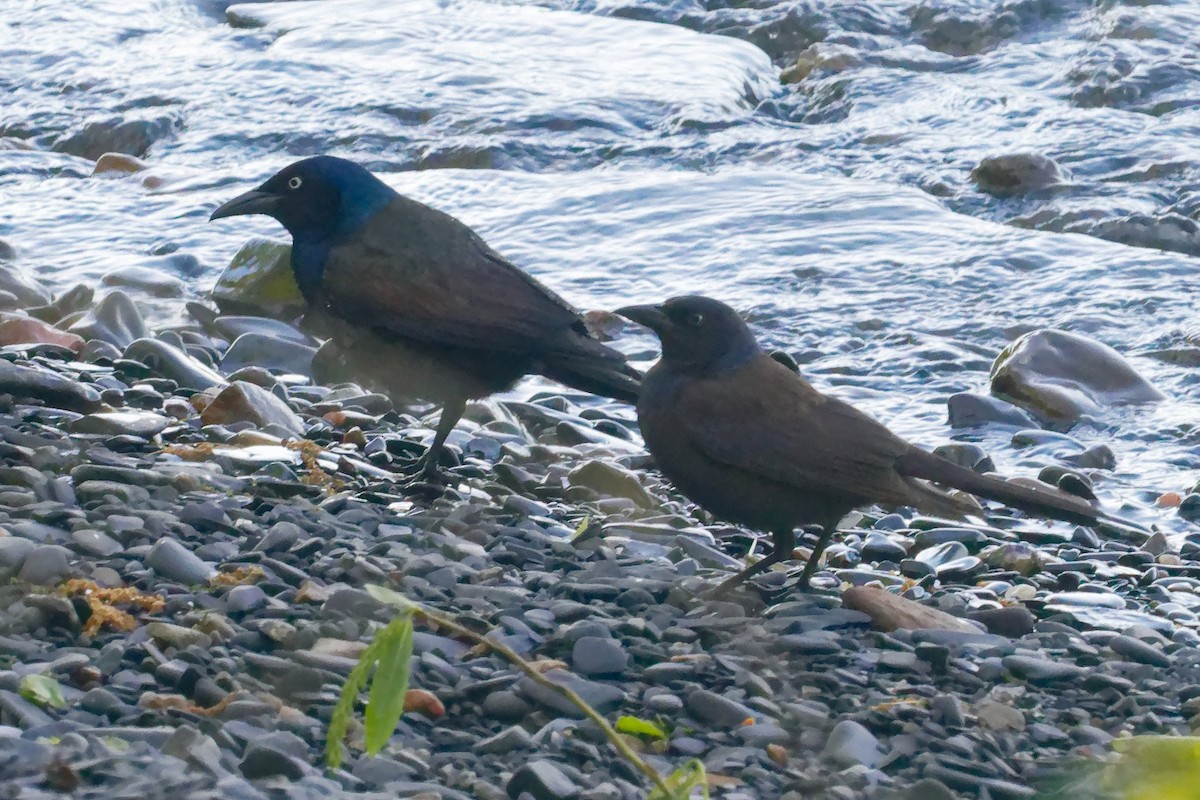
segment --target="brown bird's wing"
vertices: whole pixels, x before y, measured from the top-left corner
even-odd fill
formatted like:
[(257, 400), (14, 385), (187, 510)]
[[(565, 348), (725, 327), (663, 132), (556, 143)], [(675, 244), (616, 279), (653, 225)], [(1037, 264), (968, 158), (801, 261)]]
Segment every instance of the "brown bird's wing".
[(797, 374), (763, 354), (729, 380), (693, 382), (682, 394), (678, 415), (693, 445), (714, 461), (801, 490), (857, 499), (857, 504), (922, 505), (934, 504), (925, 491), (944, 499), (948, 510), (964, 511), (952, 499), (931, 489), (921, 491), (895, 471), (895, 462), (912, 447), (874, 420), (846, 403), (823, 396)]
[(619, 361), (621, 356), (590, 337), (580, 315), (563, 299), (491, 250), (481, 238), (455, 218), (402, 196), (365, 224), (350, 242), (338, 244), (330, 252), (320, 287), (333, 313), (347, 321), (437, 345), (524, 355), (584, 355)]

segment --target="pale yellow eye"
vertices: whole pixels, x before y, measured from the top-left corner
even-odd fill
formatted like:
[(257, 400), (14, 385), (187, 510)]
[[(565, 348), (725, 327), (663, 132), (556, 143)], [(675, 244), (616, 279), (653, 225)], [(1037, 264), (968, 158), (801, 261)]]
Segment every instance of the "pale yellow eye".
[(293, 190), (300, 188), (303, 182), (299, 176), (295, 176), (289, 179), (288, 184), (289, 188)]
[(690, 327), (698, 327), (703, 324), (704, 318), (703, 314), (697, 312), (690, 315), (687, 321)]

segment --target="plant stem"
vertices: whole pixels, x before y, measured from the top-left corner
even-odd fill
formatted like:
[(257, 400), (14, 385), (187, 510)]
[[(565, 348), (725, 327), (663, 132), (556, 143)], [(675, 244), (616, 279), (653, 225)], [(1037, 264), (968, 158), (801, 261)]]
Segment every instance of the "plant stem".
[(585, 716), (599, 727), (617, 750), (632, 763), (659, 789), (665, 798), (671, 796), (671, 791), (660, 774), (634, 751), (608, 721), (573, 690), (548, 679), (517, 653), (506, 645), (489, 639), (463, 626), (447, 616), (418, 605), (413, 610), (414, 615), (425, 619), (473, 641), (501, 655), (512, 663), (534, 682), (563, 696), (582, 711)]

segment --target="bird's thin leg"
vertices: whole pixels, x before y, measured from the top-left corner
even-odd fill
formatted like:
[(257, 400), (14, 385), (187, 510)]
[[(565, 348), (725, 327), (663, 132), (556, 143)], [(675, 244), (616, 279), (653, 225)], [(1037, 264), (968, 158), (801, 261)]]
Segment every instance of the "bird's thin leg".
[(768, 556), (761, 559), (754, 564), (722, 582), (709, 595), (714, 599), (722, 597), (735, 587), (772, 566), (790, 557), (795, 547), (796, 541), (794, 530), (790, 529), (778, 531), (773, 534), (774, 546), (772, 553)]
[(439, 470), (438, 466), (444, 443), (465, 412), (467, 402), (465, 398), (447, 401), (441, 413), (433, 442), (418, 463), (419, 473), (425, 480), (433, 482), (445, 482), (445, 477)]
[(836, 523), (823, 525), (818, 539), (806, 563), (797, 588), (803, 590), (807, 588), (810, 580), (820, 563), (820, 558), (830, 541), (837, 528)]

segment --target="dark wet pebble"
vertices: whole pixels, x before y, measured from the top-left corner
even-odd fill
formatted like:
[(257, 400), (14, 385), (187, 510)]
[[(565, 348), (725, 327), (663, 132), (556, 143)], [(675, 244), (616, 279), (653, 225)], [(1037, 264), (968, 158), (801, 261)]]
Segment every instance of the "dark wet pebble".
[(1020, 408), (995, 397), (965, 392), (953, 395), (947, 401), (950, 425), (954, 428), (965, 428), (989, 425), (996, 425), (1027, 428), (1037, 425), (1032, 417)]
[(514, 772), (505, 789), (510, 799), (516, 800), (526, 793), (535, 800), (572, 800), (580, 795), (582, 788), (564, 773), (558, 765), (546, 760), (534, 760), (522, 766)]
[(724, 728), (733, 728), (741, 725), (748, 719), (755, 719), (762, 716), (745, 705), (722, 695), (706, 689), (695, 689), (688, 693), (685, 699), (685, 706), (688, 712), (699, 721)]
[(1003, 667), (1018, 678), (1036, 684), (1050, 684), (1062, 681), (1082, 679), (1086, 674), (1085, 670), (1071, 663), (1024, 655), (1011, 655), (1003, 658)]
[(174, 539), (164, 538), (155, 543), (151, 548), (146, 559), (147, 565), (166, 578), (188, 585), (205, 584), (217, 572), (213, 566), (204, 562), (193, 553)]
[(1172, 664), (1172, 658), (1159, 648), (1145, 641), (1124, 635), (1114, 636), (1107, 644), (1115, 653), (1135, 662), (1168, 669)]
[(620, 642), (610, 638), (585, 636), (578, 639), (572, 649), (571, 662), (576, 671), (584, 675), (616, 675), (624, 672), (629, 662), (629, 655)]

